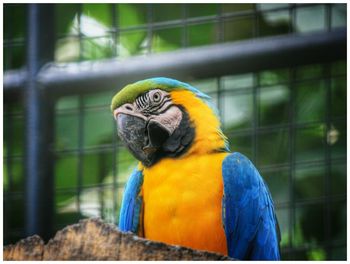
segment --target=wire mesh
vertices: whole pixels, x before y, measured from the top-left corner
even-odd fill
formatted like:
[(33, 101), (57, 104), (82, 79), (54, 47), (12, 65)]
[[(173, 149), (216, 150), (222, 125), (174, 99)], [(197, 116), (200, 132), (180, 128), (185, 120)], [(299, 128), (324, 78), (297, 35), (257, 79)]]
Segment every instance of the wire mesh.
[[(340, 100), (342, 88), (346, 90), (346, 66), (344, 61), (327, 64), (313, 65), (226, 76), (203, 80), (195, 80), (191, 83), (211, 96), (219, 111), (225, 133), (229, 139), (232, 150), (242, 152), (254, 161), (270, 187), (275, 203), (282, 230), (282, 255), (284, 259), (300, 259), (311, 258), (346, 259), (346, 236), (339, 235), (346, 226), (342, 215), (335, 217), (346, 205), (346, 189), (334, 188), (346, 179), (346, 110), (346, 99)], [(104, 4), (107, 19), (104, 23), (104, 30), (92, 33), (87, 30), (94, 16), (95, 4), (71, 4), (70, 9), (72, 16), (70, 30), (65, 32), (57, 28), (56, 61), (61, 62), (122, 58), (140, 54), (150, 54), (194, 46), (283, 34), (304, 33), (320, 30), (325, 32), (344, 26), (334, 14), (347, 6), (336, 4), (317, 5), (313, 4), (207, 4), (198, 9), (198, 4), (138, 4)], [(109, 112), (109, 101), (115, 91), (99, 93), (97, 86), (95, 94), (82, 94), (56, 98), (55, 117), (55, 139), (53, 145), (55, 176), (55, 231), (84, 217), (100, 216), (111, 222), (117, 223), (122, 190), (129, 172), (136, 163), (115, 135), (116, 126)], [(5, 101), (4, 110), (4, 168), (5, 172), (4, 213), (4, 238), (5, 244), (23, 237), (23, 222), (15, 219), (23, 212), (23, 132), (23, 108)], [(25, 63), (14, 64), (13, 51), (15, 46), (24, 48), (25, 38), (13, 38), (10, 26), (5, 24), (5, 39), (4, 43), (5, 69), (14, 68)], [(311, 227), (303, 215), (309, 210), (319, 217), (323, 232), (312, 230), (301, 240), (300, 225)], [(302, 188), (305, 175), (313, 175), (320, 187), (314, 194), (306, 195)], [(144, 20), (125, 21), (125, 11), (134, 7)], [(77, 48), (75, 53), (66, 55), (64, 47), (67, 43), (73, 43)], [(302, 22), (316, 9), (315, 21), (306, 26)], [(63, 5), (56, 5), (56, 21), (65, 10)], [(139, 43), (136, 47), (126, 48), (127, 38)], [(323, 102), (313, 102), (312, 99), (319, 92)], [(174, 46), (162, 44), (163, 39), (179, 44)], [(164, 18), (164, 12), (167, 8), (172, 10), (172, 15)], [(315, 148), (318, 154), (310, 157), (306, 154)], [(278, 189), (285, 185), (285, 193), (281, 194)], [(202, 36), (196, 36), (196, 31), (208, 33)], [(307, 147), (302, 144), (305, 139), (311, 142)], [(271, 149), (271, 144), (280, 146)], [(273, 122), (269, 117), (274, 116)], [(238, 28), (244, 29), (241, 33)]]

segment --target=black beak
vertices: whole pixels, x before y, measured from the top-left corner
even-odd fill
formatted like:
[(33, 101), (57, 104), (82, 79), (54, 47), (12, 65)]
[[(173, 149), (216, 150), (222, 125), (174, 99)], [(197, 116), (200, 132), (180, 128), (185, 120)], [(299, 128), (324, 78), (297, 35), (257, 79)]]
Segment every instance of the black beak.
[(144, 165), (149, 166), (153, 164), (156, 160), (157, 153), (169, 136), (169, 132), (156, 122), (152, 120), (147, 121), (139, 117), (127, 114), (120, 113), (117, 117), (118, 134), (119, 136), (127, 147), (136, 158), (141, 161)]

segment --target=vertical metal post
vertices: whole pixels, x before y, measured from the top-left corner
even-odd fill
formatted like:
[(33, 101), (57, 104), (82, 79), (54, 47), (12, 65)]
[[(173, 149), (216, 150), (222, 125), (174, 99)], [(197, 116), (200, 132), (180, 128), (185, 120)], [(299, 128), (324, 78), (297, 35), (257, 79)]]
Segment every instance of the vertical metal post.
[(54, 6), (49, 4), (28, 4), (27, 42), (27, 80), (25, 92), (26, 138), (25, 168), (26, 186), (26, 222), (25, 231), (26, 235), (40, 234), (45, 240), (49, 235), (52, 223), (53, 207), (53, 187), (52, 172), (50, 174), (49, 143), (52, 139), (52, 118), (53, 108), (50, 99), (45, 95), (44, 91), (37, 80), (37, 76), (40, 69), (46, 62), (53, 60), (54, 48)]

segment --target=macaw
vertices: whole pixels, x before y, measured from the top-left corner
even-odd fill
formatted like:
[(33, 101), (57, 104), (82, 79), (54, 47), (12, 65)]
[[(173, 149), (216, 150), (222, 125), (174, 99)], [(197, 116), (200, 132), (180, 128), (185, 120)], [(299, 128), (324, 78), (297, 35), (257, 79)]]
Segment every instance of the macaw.
[(129, 231), (151, 240), (220, 253), (241, 260), (280, 260), (280, 234), (272, 197), (266, 184), (250, 160), (242, 154), (236, 152), (230, 153), (227, 140), (221, 129), (217, 110), (210, 101), (210, 97), (189, 84), (165, 77), (158, 77), (144, 80), (128, 85), (119, 91), (112, 99), (111, 108), (117, 124), (118, 135), (129, 150), (139, 162), (126, 183), (119, 216), (119, 229), (125, 232)]

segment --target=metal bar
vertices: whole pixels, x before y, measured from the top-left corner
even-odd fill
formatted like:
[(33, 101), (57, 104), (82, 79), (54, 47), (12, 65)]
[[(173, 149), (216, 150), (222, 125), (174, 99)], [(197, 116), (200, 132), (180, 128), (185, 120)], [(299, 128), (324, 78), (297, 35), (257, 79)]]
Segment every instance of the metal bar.
[[(23, 88), (26, 82), (27, 78), (27, 74), (26, 69), (21, 69), (19, 70), (7, 70), (4, 72), (3, 79), (3, 86), (4, 92), (11, 92), (11, 91), (15, 92), (20, 89)], [(4, 100), (6, 99), (7, 95), (7, 93), (5, 98), (4, 96)]]
[[(63, 64), (49, 64), (40, 73), (40, 82), (52, 92), (76, 93), (80, 91), (99, 91), (111, 89), (129, 82), (152, 76), (166, 76), (183, 79), (198, 79), (214, 77), (229, 74), (236, 74), (269, 69), (283, 67), (288, 67), (305, 64), (325, 62), (346, 58), (346, 29), (341, 29), (326, 33), (300, 34), (263, 38), (231, 43), (218, 44), (209, 46), (184, 49), (177, 51), (147, 56), (136, 56), (123, 61), (111, 60)], [(8, 77), (5, 72), (4, 86), (5, 92), (12, 88), (18, 88), (18, 82), (13, 82), (14, 76)]]
[(224, 40), (225, 36), (224, 32), (225, 27), (224, 27), (223, 10), (223, 5), (221, 2), (217, 7), (217, 16), (216, 14), (218, 27), (216, 38), (218, 43), (222, 43)]
[(187, 4), (183, 4), (181, 5), (182, 13), (182, 26), (181, 43), (181, 47), (184, 48), (188, 46), (188, 26), (187, 22), (188, 16), (188, 6)]
[(41, 144), (38, 131), (40, 130), (39, 121), (40, 123), (39, 115), (40, 111), (39, 106), (39, 91), (35, 80), (35, 76), (39, 70), (39, 60), (38, 47), (39, 31), (37, 26), (39, 22), (37, 19), (38, 17), (39, 9), (38, 5), (31, 5), (29, 8), (28, 21), (29, 19), (28, 28), (28, 57), (27, 59), (28, 81), (26, 90), (27, 94), (26, 109), (27, 119), (27, 135), (26, 133), (27, 153), (26, 165), (27, 171), (26, 196), (27, 200), (26, 213), (26, 234), (31, 235), (40, 232), (37, 217), (39, 214), (39, 209), (38, 205), (40, 199), (38, 195), (40, 193), (38, 172), (40, 171), (39, 163), (40, 159), (39, 145)]
[[(27, 30), (28, 34), (27, 41), (27, 68), (25, 105), (26, 123), (26, 144), (25, 165), (26, 193), (25, 191), (26, 211), (26, 224), (25, 228), (27, 236), (35, 234), (41, 235), (45, 239), (51, 235), (52, 213), (53, 205), (51, 203), (53, 199), (53, 194), (52, 177), (49, 173), (49, 166), (47, 163), (49, 157), (48, 152), (48, 142), (50, 138), (47, 122), (52, 118), (47, 116), (50, 111), (46, 104), (47, 100), (41, 86), (37, 81), (37, 76), (42, 65), (48, 61), (53, 59), (54, 46), (53, 19), (54, 10), (52, 5), (32, 4), (28, 6), (28, 26)], [(40, 22), (45, 21), (45, 23)]]
[[(222, 90), (221, 92), (226, 95), (234, 95), (251, 94), (252, 92), (253, 86), (252, 89), (248, 88), (225, 89), (224, 85), (222, 83)], [(89, 105), (84, 107), (85, 110), (93, 110), (97, 111), (102, 110), (108, 110), (110, 106), (109, 104), (100, 104), (96, 105)], [(75, 107), (71, 107), (73, 108), (67, 108), (56, 111), (56, 115), (57, 114), (61, 116), (65, 115), (69, 115), (77, 113), (79, 110)], [(295, 80), (294, 84), (298, 84), (308, 82), (314, 81), (327, 80), (327, 79), (317, 77), (315, 78), (310, 78), (299, 80)], [(273, 88), (273, 87), (281, 85), (289, 85), (289, 81), (285, 82), (280, 82), (278, 83), (261, 86), (259, 86), (261, 90)], [(22, 114), (18, 112), (16, 113), (4, 113), (3, 117), (11, 116), (16, 117), (20, 117), (23, 115)], [(216, 96), (218, 93), (218, 91), (209, 91), (205, 93), (210, 96)], [(340, 74), (338, 75), (332, 75), (332, 79), (338, 78), (342, 78), (346, 75)]]

